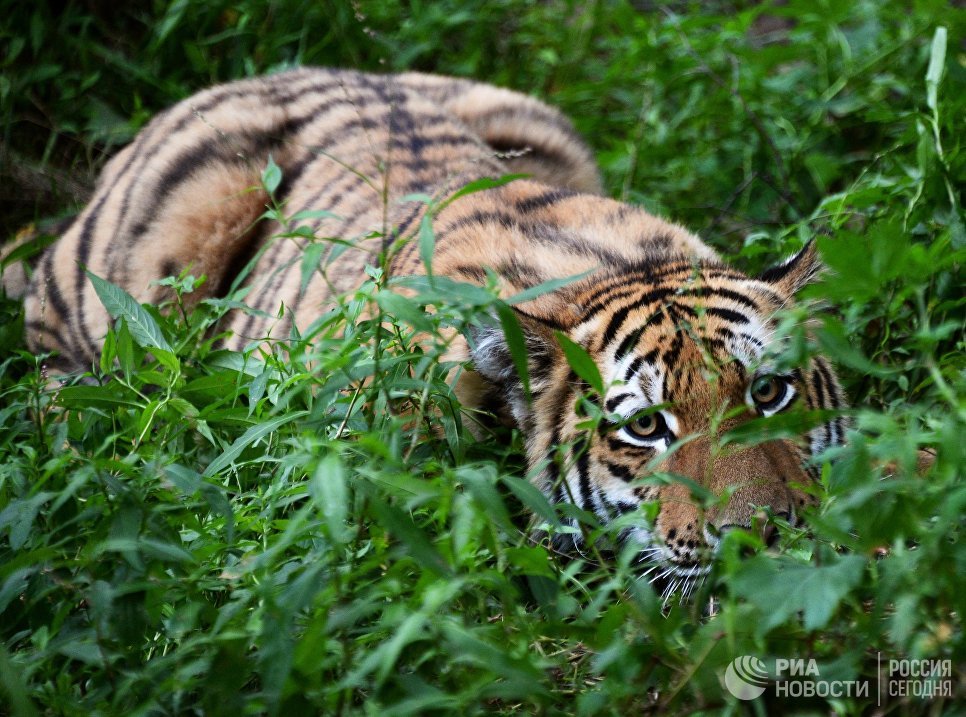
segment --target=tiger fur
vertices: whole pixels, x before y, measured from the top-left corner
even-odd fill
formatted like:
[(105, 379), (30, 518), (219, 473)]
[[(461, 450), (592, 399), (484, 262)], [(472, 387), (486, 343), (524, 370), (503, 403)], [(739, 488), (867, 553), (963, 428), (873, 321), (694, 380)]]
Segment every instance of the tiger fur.
[[(556, 110), (528, 96), (469, 81), (417, 74), (378, 76), (349, 71), (301, 69), (209, 88), (162, 113), (109, 162), (88, 205), (39, 262), (26, 292), (25, 307), (30, 349), (56, 352), (53, 365), (61, 371), (82, 371), (97, 359), (109, 321), (84, 273), (85, 267), (148, 303), (165, 297), (154, 281), (186, 269), (209, 278), (201, 291), (220, 295), (256, 254), (247, 302), (255, 311), (231, 316), (229, 347), (237, 348), (311, 324), (334, 294), (354, 290), (390, 243), (414, 235), (427, 208), (414, 194), (444, 198), (473, 180), (519, 172), (532, 177), (461, 197), (435, 215), (434, 273), (470, 283), (484, 283), (489, 269), (498, 275), (504, 297), (553, 279), (588, 273), (586, 277), (516, 308), (530, 351), (531, 398), (527, 401), (501, 329), (484, 327), (458, 346), (476, 368), (462, 377), (461, 394), (470, 405), (494, 393), (525, 436), (528, 460), (539, 486), (553, 503), (573, 502), (605, 522), (637, 512), (643, 502), (659, 501), (656, 521), (632, 520), (621, 536), (640, 545), (641, 561), (665, 566), (664, 575), (686, 589), (703, 573), (725, 529), (750, 526), (762, 505), (792, 521), (816, 472), (807, 459), (844, 439), (844, 418), (834, 417), (797, 440), (782, 439), (749, 447), (717, 448), (716, 436), (758, 415), (770, 415), (800, 401), (811, 409), (841, 409), (844, 403), (833, 370), (821, 357), (788, 373), (774, 374), (773, 356), (783, 350), (774, 316), (815, 273), (818, 263), (812, 246), (756, 278), (727, 267), (695, 234), (637, 208), (604, 198), (593, 157), (568, 120)], [(301, 242), (268, 240), (284, 228), (261, 217), (269, 198), (258, 181), (270, 155), (283, 173), (275, 198), (289, 216), (314, 209), (331, 212), (305, 222), (316, 236), (348, 239), (355, 246), (332, 260), (327, 271), (300, 290)], [(598, 400), (609, 418), (592, 435), (584, 432), (577, 406), (587, 387), (573, 374), (554, 336), (557, 330), (582, 346), (594, 360), (608, 389)], [(653, 470), (679, 474), (718, 494), (733, 491), (726, 504), (701, 510), (684, 483), (651, 484), (637, 480)], [(395, 276), (425, 271), (415, 240), (396, 253), (390, 268)]]

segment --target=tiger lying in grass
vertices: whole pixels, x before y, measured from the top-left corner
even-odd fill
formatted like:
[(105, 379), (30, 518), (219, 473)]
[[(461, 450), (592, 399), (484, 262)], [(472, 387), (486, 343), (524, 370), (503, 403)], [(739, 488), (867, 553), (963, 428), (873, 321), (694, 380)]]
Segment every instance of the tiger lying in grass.
[[(239, 312), (231, 318), (231, 348), (311, 323), (335, 293), (353, 290), (389, 244), (414, 234), (428, 206), (408, 195), (448, 196), (472, 180), (520, 172), (533, 176), (459, 198), (435, 215), (434, 273), (462, 281), (485, 284), (488, 268), (499, 276), (504, 297), (547, 281), (588, 272), (586, 277), (517, 307), (529, 350), (531, 397), (527, 400), (502, 329), (483, 328), (461, 345), (476, 367), (460, 388), (468, 404), (496, 398), (524, 433), (530, 467), (544, 466), (535, 481), (553, 503), (573, 502), (605, 522), (630, 514), (641, 516), (622, 536), (639, 544), (642, 561), (662, 565), (665, 577), (686, 591), (704, 573), (724, 530), (750, 526), (761, 505), (791, 521), (808, 498), (802, 490), (816, 475), (807, 458), (844, 439), (844, 418), (834, 417), (797, 440), (775, 440), (750, 447), (717, 450), (716, 437), (756, 416), (776, 414), (799, 402), (811, 409), (839, 409), (844, 405), (833, 369), (820, 357), (790, 371), (776, 368), (781, 349), (774, 316), (817, 271), (812, 246), (758, 277), (745, 276), (725, 264), (693, 234), (640, 209), (603, 198), (593, 157), (561, 113), (529, 97), (473, 82), (415, 74), (376, 76), (347, 71), (302, 69), (210, 88), (160, 114), (107, 165), (91, 202), (40, 260), (25, 295), (30, 348), (57, 352), (53, 366), (62, 371), (85, 370), (98, 354), (109, 322), (84, 268), (124, 288), (143, 302), (164, 298), (154, 281), (187, 268), (209, 277), (203, 291), (219, 296), (254, 257), (247, 302), (258, 312)], [(271, 155), (283, 174), (274, 196), (289, 215), (318, 209), (309, 223), (316, 237), (341, 237), (354, 243), (301, 291), (299, 242), (266, 242), (282, 228), (260, 218), (269, 198), (258, 180)], [(608, 390), (597, 399), (609, 418), (590, 434), (579, 427), (578, 398), (588, 390), (564, 358), (555, 331), (580, 345), (593, 358)], [(685, 483), (648, 484), (638, 480), (654, 470), (679, 474), (718, 494), (731, 493), (725, 505), (702, 511)], [(396, 276), (424, 272), (417, 242), (412, 240), (393, 256), (389, 270)], [(657, 519), (645, 522), (640, 505), (659, 500)]]

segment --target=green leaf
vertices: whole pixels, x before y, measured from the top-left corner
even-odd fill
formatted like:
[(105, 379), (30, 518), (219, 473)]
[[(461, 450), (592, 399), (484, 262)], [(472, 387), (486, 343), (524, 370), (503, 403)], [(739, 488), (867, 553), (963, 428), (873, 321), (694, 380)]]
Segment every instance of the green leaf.
[(175, 353), (158, 348), (153, 348), (151, 353), (159, 363), (173, 373), (178, 373), (181, 367), (180, 360)]
[(423, 193), (412, 193), (399, 198), (398, 203), (401, 204), (413, 202), (418, 202), (429, 205), (433, 203), (433, 199), (430, 195)]
[(9, 533), (9, 545), (15, 551), (20, 550), (25, 544), (30, 536), (31, 530), (38, 513), (43, 505), (51, 500), (57, 494), (45, 491), (25, 499), (14, 501), (7, 505), (0, 514), (0, 531), (10, 526)]
[(501, 477), (502, 481), (526, 508), (553, 526), (559, 525), (559, 519), (553, 507), (542, 492), (530, 482), (515, 476), (506, 475)]
[(397, 540), (406, 548), (406, 552), (416, 560), (421, 567), (429, 570), (439, 575), (448, 575), (451, 571), (424, 531), (416, 525), (408, 514), (380, 499), (373, 499), (371, 503), (371, 508), (380, 524)]
[(376, 295), (377, 302), (381, 309), (391, 316), (401, 320), (417, 330), (429, 332), (433, 331), (433, 324), (424, 310), (411, 299), (391, 291), (383, 290)]
[(142, 402), (133, 398), (114, 384), (106, 384), (102, 386), (88, 386), (84, 385), (68, 386), (57, 392), (56, 399), (57, 404), (65, 408), (81, 408), (98, 407), (115, 409), (122, 407), (140, 408)]
[(137, 552), (147, 557), (167, 562), (184, 563), (196, 563), (194, 556), (179, 545), (142, 536), (135, 538), (111, 538), (100, 543), (96, 549), (95, 553), (110, 552), (126, 553), (131, 552)]
[(299, 419), (307, 415), (308, 411), (303, 410), (287, 414), (266, 422), (250, 427), (244, 434), (234, 441), (228, 449), (209, 464), (202, 475), (207, 478), (216, 474), (231, 464), (245, 449), (261, 439), (277, 430), (281, 426)]
[(290, 222), (295, 223), (306, 220), (315, 219), (324, 219), (328, 218), (340, 220), (342, 218), (328, 210), (316, 209), (314, 210), (302, 210), (289, 217)]
[(0, 256), (0, 275), (3, 269), (18, 262), (28, 260), (40, 254), (45, 249), (59, 239), (57, 235), (45, 233), (41, 233), (19, 244), (16, 248), (4, 255)]
[(721, 447), (733, 443), (745, 445), (755, 445), (778, 439), (798, 439), (812, 429), (841, 415), (842, 411), (830, 410), (794, 410), (765, 417), (757, 417), (742, 423), (724, 433), (719, 440)]
[(496, 178), (485, 177), (468, 183), (435, 208), (434, 214), (438, 215), (443, 209), (457, 199), (467, 195), (506, 185), (511, 182), (530, 176), (526, 174), (511, 174)]
[(464, 468), (457, 471), (457, 476), (468, 488), (470, 493), (485, 512), (492, 522), (506, 532), (513, 532), (513, 525), (505, 504), (494, 484), (492, 471), (488, 471), (477, 468)]
[(927, 106), (935, 112), (938, 106), (938, 90), (944, 69), (947, 44), (947, 28), (940, 26), (935, 30), (930, 50), (930, 59), (926, 75), (927, 95)]
[(273, 194), (280, 184), (282, 177), (282, 171), (276, 164), (270, 154), (266, 167), (261, 174), (261, 183), (269, 195)]
[(300, 293), (304, 293), (314, 273), (319, 267), (321, 258), (328, 246), (321, 242), (311, 242), (304, 248), (301, 260), (301, 274)]
[(512, 360), (524, 389), (524, 393), (528, 401), (530, 396), (530, 390), (528, 366), (528, 354), (525, 336), (514, 311), (507, 305), (501, 302), (496, 305), (496, 309)]
[(521, 574), (541, 576), (552, 578), (556, 577), (551, 567), (549, 557), (545, 549), (538, 547), (511, 547), (506, 550), (505, 554), (509, 562), (514, 565)]
[(867, 561), (860, 555), (844, 555), (825, 565), (812, 565), (759, 555), (742, 563), (730, 584), (736, 594), (758, 608), (761, 618), (756, 625), (756, 632), (761, 636), (802, 612), (805, 630), (817, 630), (826, 625), (843, 599), (860, 581)]
[(37, 710), (29, 696), (30, 692), (26, 680), (25, 672), (21, 666), (14, 666), (4, 645), (0, 642), (0, 685), (11, 714), (15, 717), (33, 717), (38, 714)]
[(85, 270), (98, 296), (105, 308), (112, 317), (124, 319), (135, 342), (142, 347), (148, 349), (160, 349), (173, 354), (174, 351), (165, 338), (160, 328), (154, 319), (132, 296), (122, 289), (90, 272)]
[(574, 283), (592, 274), (594, 270), (590, 270), (582, 273), (563, 278), (549, 280), (527, 289), (506, 299), (507, 304), (515, 305), (527, 302), (563, 287)]
[(596, 364), (584, 348), (562, 333), (557, 331), (555, 335), (569, 364), (576, 374), (590, 385), (597, 394), (602, 396), (604, 392), (603, 380)]
[(8, 606), (15, 598), (19, 598), (29, 587), (29, 578), (40, 569), (36, 566), (22, 568), (12, 571), (6, 578), (0, 586), (0, 614), (4, 613)]
[(201, 494), (213, 512), (221, 515), (225, 521), (226, 537), (228, 542), (232, 543), (234, 539), (235, 522), (234, 511), (223, 487), (215, 483), (204, 480), (197, 472), (188, 467), (176, 463), (165, 467), (164, 472), (168, 479), (185, 495), (189, 497), (197, 493)]
[(418, 237), (420, 253), (427, 275), (432, 277), (432, 266), (435, 249), (435, 237), (432, 224), (432, 216), (427, 212), (421, 219)]
[(330, 537), (334, 540), (341, 543), (346, 541), (351, 534), (346, 525), (350, 500), (344, 469), (338, 454), (333, 453), (321, 459), (310, 479), (308, 488), (310, 496), (325, 517)]

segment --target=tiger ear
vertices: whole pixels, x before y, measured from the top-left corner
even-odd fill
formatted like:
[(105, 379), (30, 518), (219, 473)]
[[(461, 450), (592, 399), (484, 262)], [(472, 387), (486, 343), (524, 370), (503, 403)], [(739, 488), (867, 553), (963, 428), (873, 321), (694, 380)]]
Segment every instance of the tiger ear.
[(775, 285), (783, 293), (788, 296), (795, 294), (805, 286), (815, 280), (824, 268), (818, 253), (815, 240), (809, 240), (807, 244), (797, 253), (778, 265), (768, 269), (758, 276), (758, 280)]
[[(521, 375), (513, 356), (514, 352), (504, 326), (498, 322), (482, 326), (474, 326), (469, 333), (469, 347), (476, 371), (497, 389), (500, 396), (506, 403), (518, 425), (524, 425), (530, 414), (529, 402)], [(514, 340), (513, 344), (525, 350), (527, 375), (531, 395), (545, 388), (552, 372), (553, 367), (563, 356), (553, 333), (553, 327), (534, 317), (515, 309), (512, 313), (522, 333), (522, 346)]]

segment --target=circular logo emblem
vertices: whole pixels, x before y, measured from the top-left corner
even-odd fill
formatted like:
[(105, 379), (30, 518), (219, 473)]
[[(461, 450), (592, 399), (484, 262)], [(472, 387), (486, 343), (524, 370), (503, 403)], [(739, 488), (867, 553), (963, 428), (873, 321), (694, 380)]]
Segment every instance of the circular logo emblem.
[(755, 656), (740, 656), (732, 661), (728, 666), (725, 673), (725, 686), (732, 695), (742, 700), (751, 700), (763, 695), (769, 680), (765, 664)]

